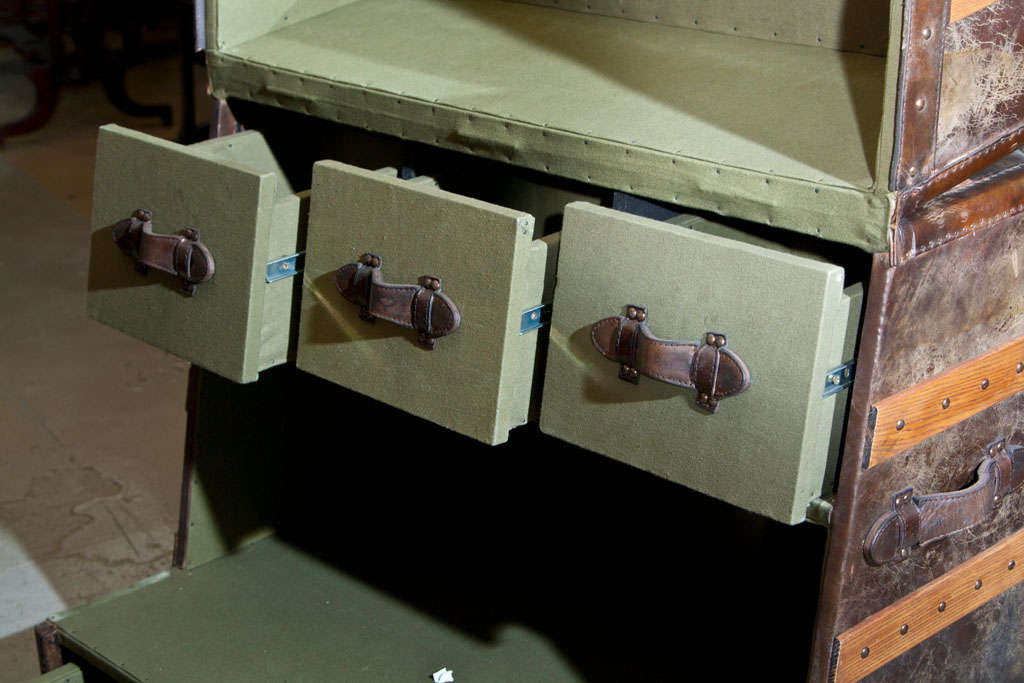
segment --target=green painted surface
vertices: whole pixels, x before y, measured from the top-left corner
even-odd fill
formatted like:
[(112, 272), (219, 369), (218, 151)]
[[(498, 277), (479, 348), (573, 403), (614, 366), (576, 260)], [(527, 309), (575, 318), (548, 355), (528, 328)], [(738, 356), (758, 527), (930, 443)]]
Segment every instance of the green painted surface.
[[(280, 295), (266, 301), (265, 271), (271, 233), (294, 245), (298, 237), (300, 202), (291, 192), (261, 135), (250, 132), (187, 147), (112, 125), (100, 129), (96, 166), (90, 266), (87, 305), (91, 317), (237, 382), (253, 381), (270, 356), (276, 362), (285, 362), (290, 324), (282, 324), (282, 316), (291, 311)], [(135, 271), (132, 260), (113, 243), (108, 226), (130, 215), (138, 207), (153, 211), (155, 233), (175, 234), (188, 225), (199, 229), (201, 241), (210, 248), (217, 266), (212, 280), (199, 286), (195, 297), (183, 296), (178, 278), (151, 269), (145, 276)], [(272, 304), (271, 326), (264, 328), (264, 306)]]
[[(382, 0), (344, 3), (304, 20), (272, 23), (265, 31), (237, 42), (227, 41), (208, 55), (214, 92), (277, 105), (333, 120), (647, 196), (853, 244), (870, 251), (884, 250), (893, 200), (877, 173), (891, 144), (891, 94), (895, 73), (883, 57), (506, 2)], [(459, 35), (459, 41), (436, 40), (440, 35)], [(279, 14), (278, 5), (266, 5), (269, 15)]]
[[(844, 272), (840, 267), (590, 205), (574, 203), (567, 208), (561, 244), (541, 417), (542, 431), (641, 468), (752, 511), (788, 523), (801, 522), (807, 501), (820, 494), (826, 463), (834, 403), (822, 399), (825, 372), (841, 360), (849, 302), (842, 294)], [(602, 357), (590, 344), (590, 326), (599, 319), (620, 313), (626, 304), (647, 305), (652, 333), (664, 339), (699, 339), (707, 330), (728, 334), (729, 345), (749, 366), (753, 385), (743, 394), (723, 400), (717, 414), (710, 415), (695, 408), (694, 392), (642, 377), (636, 386), (618, 379), (618, 365)]]
[(62, 641), (92, 658), (116, 664), (124, 679), (156, 682), (207, 681), (344, 681), (348, 682), (431, 681), (430, 675), (444, 666), (454, 671), (457, 681), (570, 681), (583, 680), (552, 643), (536, 631), (514, 624), (502, 627), (491, 640), (476, 638), (273, 537), (194, 570), (173, 572), (169, 577), (111, 600), (69, 612), (58, 620)]
[[(404, 181), (336, 162), (318, 162), (314, 170), (297, 362), (300, 368), (487, 443), (504, 443), (509, 429), (527, 421), (537, 335), (519, 335), (521, 311), (541, 302), (547, 246), (534, 238), (534, 220), (531, 215), (449, 193), (424, 184)], [(443, 289), (454, 301), (463, 315), (460, 330), (438, 340), (436, 350), (428, 351), (415, 344), (416, 332), (380, 321), (372, 325), (358, 318), (358, 307), (343, 299), (334, 287), (333, 272), (368, 251), (382, 256), (385, 282), (414, 285), (423, 274), (441, 277)]]
[(81, 670), (76, 664), (66, 664), (56, 669), (24, 683), (86, 683)]

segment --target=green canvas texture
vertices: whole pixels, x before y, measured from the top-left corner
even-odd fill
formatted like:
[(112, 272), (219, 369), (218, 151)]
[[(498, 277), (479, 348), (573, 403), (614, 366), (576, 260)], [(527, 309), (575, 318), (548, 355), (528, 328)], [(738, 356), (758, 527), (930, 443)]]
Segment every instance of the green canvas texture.
[[(93, 318), (198, 365), (238, 382), (254, 381), (269, 356), (282, 363), (287, 356), (290, 310), (278, 294), (266, 300), (265, 272), (271, 232), (295, 249), (302, 203), (290, 191), (264, 140), (258, 133), (248, 132), (187, 147), (113, 125), (101, 128), (98, 139), (87, 308)], [(198, 228), (201, 241), (210, 249), (216, 265), (213, 280), (200, 285), (194, 298), (182, 295), (177, 277), (151, 269), (146, 275), (136, 272), (131, 256), (121, 251), (111, 239), (110, 225), (128, 216), (139, 207), (153, 212), (154, 233), (176, 234), (186, 227)], [(271, 305), (271, 326), (265, 329), (264, 304)]]
[[(532, 215), (442, 191), (428, 183), (405, 181), (337, 162), (321, 160), (314, 168), (297, 358), (297, 367), (486, 443), (504, 443), (511, 428), (527, 422), (538, 334), (519, 334), (522, 311), (542, 302), (548, 244), (535, 239)], [(384, 282), (415, 285), (423, 274), (441, 278), (443, 292), (452, 298), (462, 314), (461, 328), (440, 339), (432, 352), (415, 344), (416, 332), (379, 320), (372, 324), (359, 319), (359, 307), (342, 298), (334, 284), (334, 271), (369, 251), (382, 257)]]
[(122, 680), (163, 682), (210, 681), (225, 683), (260, 681), (343, 681), (347, 683), (430, 680), (430, 673), (447, 664), (461, 681), (583, 681), (570, 659), (547, 637), (520, 625), (505, 626), (494, 639), (482, 639), (431, 617), (419, 608), (338, 569), (313, 554), (272, 537), (190, 571), (176, 571), (108, 600), (71, 611), (57, 619), (62, 639), (93, 661), (103, 663)]
[[(684, 226), (662, 223), (582, 203), (567, 206), (559, 258), (540, 424), (544, 432), (643, 469), (757, 513), (790, 524), (802, 521), (807, 502), (820, 494), (827, 461), (834, 402), (822, 399), (825, 373), (840, 362), (851, 300), (843, 295), (844, 272), (841, 267), (724, 238)], [(637, 386), (618, 379), (618, 365), (604, 358), (592, 346), (589, 329), (595, 321), (621, 313), (626, 304), (646, 305), (651, 332), (660, 338), (698, 340), (709, 330), (728, 335), (728, 344), (748, 365), (753, 380), (747, 392), (723, 400), (716, 415), (696, 409), (694, 392), (643, 377)]]
[[(312, 14), (282, 13), (281, 3), (253, 3), (255, 13), (266, 12), (268, 29), (258, 35), (234, 36), (222, 10), (215, 49), (207, 55), (216, 96), (237, 96), (408, 139), (491, 158), (606, 187), (845, 242), (873, 252), (886, 249), (893, 199), (888, 190), (896, 70), (882, 53), (891, 34), (876, 1), (867, 9), (841, 5), (848, 23), (875, 14), (872, 47), (857, 53), (743, 35), (739, 28), (759, 32), (773, 20), (738, 17), (734, 34), (622, 19), (514, 2), (455, 0), (380, 0), (373, 2), (297, 3)], [(796, 6), (785, 21), (800, 35), (811, 34), (821, 13), (811, 13), (800, 25)], [(889, 20), (898, 31), (901, 16), (894, 11)], [(623, 5), (639, 12), (644, 3)], [(458, 34), (458, 42), (436, 39)], [(235, 7), (237, 3), (222, 1), (215, 6)], [(725, 20), (727, 9), (712, 10)]]
[(76, 664), (66, 664), (49, 672), (24, 683), (86, 683), (82, 671)]

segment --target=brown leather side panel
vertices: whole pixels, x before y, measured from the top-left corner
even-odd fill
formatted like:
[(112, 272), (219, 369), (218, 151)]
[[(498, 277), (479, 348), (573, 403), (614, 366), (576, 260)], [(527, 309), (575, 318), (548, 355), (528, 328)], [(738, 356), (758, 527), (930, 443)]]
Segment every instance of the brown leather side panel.
[(892, 248), (895, 263), (899, 263), (916, 255), (935, 248), (958, 237), (992, 225), (1024, 211), (1024, 153), (1018, 151), (993, 164), (977, 175), (961, 183), (954, 189), (932, 199), (905, 213), (911, 206), (901, 201), (901, 213), (893, 238)]
[(947, 26), (944, 39), (941, 86), (934, 161), (935, 168), (941, 168), (1011, 130), (1019, 127), (1024, 116), (1024, 3), (1019, 0), (1000, 0)]
[[(827, 680), (833, 638), (1024, 526), (1024, 505), (1004, 505), (990, 523), (917, 550), (911, 559), (896, 565), (872, 568), (863, 557), (863, 543), (872, 522), (890, 508), (892, 494), (910, 486), (917, 491), (948, 491), (967, 486), (985, 445), (1018, 429), (1024, 419), (1024, 398), (1013, 396), (869, 470), (861, 467), (871, 438), (869, 405), (1024, 334), (1024, 219), (1017, 216), (943, 245), (890, 269), (885, 255), (876, 256), (869, 295), (830, 542), (823, 581), (811, 666), (811, 680)], [(1024, 623), (1019, 589), (1014, 588), (888, 664), (871, 676), (878, 680), (1007, 680), (1024, 678)]]

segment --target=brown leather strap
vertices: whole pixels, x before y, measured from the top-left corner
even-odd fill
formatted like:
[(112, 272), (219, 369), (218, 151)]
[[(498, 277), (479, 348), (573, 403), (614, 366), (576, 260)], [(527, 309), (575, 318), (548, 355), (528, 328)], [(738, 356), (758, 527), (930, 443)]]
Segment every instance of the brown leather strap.
[(875, 521), (865, 538), (864, 555), (869, 564), (877, 566), (907, 559), (912, 548), (931, 544), (983, 522), (991, 516), (1004, 497), (1019, 488), (1024, 481), (1024, 446), (1007, 446), (1004, 439), (987, 447), (987, 454), (978, 466), (976, 481), (969, 487), (956, 491), (915, 496), (910, 487), (891, 495), (891, 510)]
[(112, 235), (115, 243), (134, 258), (136, 269), (145, 274), (151, 268), (174, 275), (182, 280), (184, 292), (190, 296), (195, 294), (197, 285), (208, 281), (214, 276), (215, 264), (209, 249), (199, 241), (198, 231), (193, 228), (186, 228), (181, 235), (162, 235), (153, 233), (151, 212), (139, 208), (127, 219), (122, 220), (112, 226)]
[(370, 322), (379, 318), (418, 332), (418, 342), (426, 348), (434, 349), (437, 338), (451, 334), (457, 330), (461, 321), (460, 313), (454, 302), (445, 294), (441, 293), (441, 279), (430, 276), (422, 276), (417, 285), (398, 285), (385, 283), (382, 278), (382, 258), (376, 255), (367, 253), (362, 256), (358, 262), (344, 265), (335, 272), (335, 284), (340, 294), (347, 300), (360, 306), (360, 317)]
[(651, 333), (647, 323), (647, 309), (641, 306), (629, 305), (625, 315), (606, 318), (593, 324), (591, 330), (592, 343), (603, 356), (621, 364), (619, 375), (621, 379), (636, 384), (640, 374), (670, 384), (697, 390), (697, 405), (708, 412), (715, 413), (721, 399), (741, 393), (750, 386), (750, 374), (745, 364), (735, 353), (726, 348), (727, 339), (725, 334), (708, 332), (702, 341), (680, 341), (659, 339)]

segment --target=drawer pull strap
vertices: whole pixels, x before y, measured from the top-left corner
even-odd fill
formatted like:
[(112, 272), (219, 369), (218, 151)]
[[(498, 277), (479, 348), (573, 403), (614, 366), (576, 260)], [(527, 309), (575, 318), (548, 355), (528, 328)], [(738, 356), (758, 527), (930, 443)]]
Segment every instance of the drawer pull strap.
[(976, 469), (976, 480), (970, 487), (955, 491), (915, 496), (912, 488), (904, 488), (891, 496), (891, 509), (876, 520), (867, 533), (863, 548), (866, 561), (874, 566), (906, 560), (912, 548), (928, 545), (974, 526), (989, 518), (1007, 495), (1013, 492), (1024, 483), (1024, 446), (1009, 446), (1003, 439), (986, 447), (985, 456)]
[(639, 374), (680, 387), (697, 389), (697, 407), (715, 414), (721, 399), (739, 394), (750, 386), (750, 372), (739, 356), (726, 347), (727, 339), (725, 333), (707, 332), (701, 341), (662, 340), (652, 335), (647, 323), (647, 309), (641, 306), (628, 305), (625, 316), (608, 317), (592, 324), (591, 338), (595, 347), (604, 357), (621, 364), (619, 378), (637, 385)]
[(132, 256), (137, 270), (145, 275), (150, 267), (176, 276), (182, 281), (182, 291), (189, 296), (195, 296), (197, 285), (208, 281), (213, 277), (215, 268), (214, 260), (208, 248), (199, 241), (199, 232), (194, 228), (185, 228), (180, 235), (164, 235), (152, 233), (152, 212), (139, 208), (128, 218), (117, 222), (111, 229), (114, 242), (123, 250)]
[(344, 265), (335, 272), (335, 284), (340, 294), (347, 300), (360, 306), (360, 318), (371, 323), (379, 318), (409, 329), (417, 330), (418, 343), (426, 349), (434, 349), (437, 338), (451, 334), (458, 329), (461, 319), (459, 311), (454, 302), (445, 294), (441, 292), (441, 279), (431, 276), (422, 276), (417, 285), (399, 285), (384, 283), (381, 272), (382, 258), (374, 254), (366, 253), (361, 256), (358, 262)]

